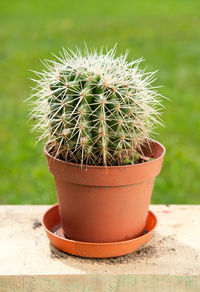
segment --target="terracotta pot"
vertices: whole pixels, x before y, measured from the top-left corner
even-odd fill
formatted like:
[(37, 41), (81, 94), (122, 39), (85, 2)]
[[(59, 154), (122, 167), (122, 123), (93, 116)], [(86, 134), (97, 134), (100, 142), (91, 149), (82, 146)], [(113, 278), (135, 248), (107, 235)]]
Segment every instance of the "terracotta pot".
[(62, 161), (54, 158), (45, 150), (46, 155), (50, 172), (54, 175), (59, 206), (62, 224), (65, 236), (74, 240), (90, 242), (110, 242), (121, 241), (131, 239), (141, 235), (144, 230), (148, 213), (151, 196), (155, 178), (160, 172), (165, 151), (165, 149), (159, 142), (151, 141), (151, 151), (148, 145), (143, 149), (145, 156), (153, 156), (154, 160), (147, 162), (134, 165), (120, 166), (87, 166), (82, 167), (79, 165)]

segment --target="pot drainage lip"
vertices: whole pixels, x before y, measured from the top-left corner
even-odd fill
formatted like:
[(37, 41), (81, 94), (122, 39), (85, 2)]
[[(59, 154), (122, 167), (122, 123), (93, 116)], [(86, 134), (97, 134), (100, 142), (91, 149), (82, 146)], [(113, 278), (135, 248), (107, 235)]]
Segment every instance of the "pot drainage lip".
[(61, 224), (58, 203), (49, 208), (45, 213), (43, 217), (42, 223), (44, 228), (51, 243), (60, 250), (70, 254), (82, 257), (93, 258), (104, 258), (115, 257), (125, 255), (133, 252), (137, 250), (140, 246), (148, 241), (151, 237), (152, 233), (156, 227), (157, 223), (157, 219), (155, 215), (152, 211), (149, 211), (147, 218), (145, 229), (142, 235), (137, 237), (137, 238), (121, 241), (105, 243), (97, 243), (77, 241), (69, 239), (64, 236)]

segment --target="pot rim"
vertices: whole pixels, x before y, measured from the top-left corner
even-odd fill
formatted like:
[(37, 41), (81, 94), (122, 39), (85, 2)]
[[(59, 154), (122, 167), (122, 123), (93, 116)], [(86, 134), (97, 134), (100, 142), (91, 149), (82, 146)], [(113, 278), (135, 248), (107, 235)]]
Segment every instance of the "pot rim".
[(94, 168), (101, 169), (117, 169), (123, 168), (123, 169), (127, 167), (128, 168), (135, 167), (139, 165), (145, 165), (153, 163), (158, 160), (165, 156), (165, 152), (166, 154), (166, 149), (161, 143), (156, 140), (151, 139), (150, 142), (156, 143), (157, 144), (161, 147), (163, 151), (161, 155), (158, 157), (150, 161), (144, 162), (137, 164), (129, 165), (125, 165), (107, 166), (103, 166), (87, 165), (83, 164), (83, 165), (70, 162), (66, 161), (64, 161), (53, 156), (49, 154), (49, 153), (47, 150), (47, 145), (49, 144), (49, 140), (45, 145), (44, 148), (44, 152), (46, 155), (47, 156), (56, 161), (63, 164), (75, 167), (83, 168), (87, 168), (94, 169)]

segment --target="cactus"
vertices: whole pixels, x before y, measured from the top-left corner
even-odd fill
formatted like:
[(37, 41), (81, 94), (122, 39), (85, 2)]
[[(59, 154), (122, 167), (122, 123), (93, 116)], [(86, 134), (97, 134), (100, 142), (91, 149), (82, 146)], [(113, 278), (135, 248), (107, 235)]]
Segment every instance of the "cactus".
[(42, 133), (39, 139), (47, 138), (48, 142), (48, 149), (51, 154), (61, 159), (85, 165), (120, 165), (138, 162), (142, 151), (142, 145), (150, 141), (150, 136), (156, 125), (160, 124), (160, 96), (151, 85), (155, 78), (155, 72), (147, 73), (140, 69), (139, 65), (142, 59), (137, 60), (130, 63), (127, 62), (127, 54), (115, 57), (115, 48), (105, 53), (94, 51), (90, 53), (87, 48), (82, 53), (78, 48), (76, 52), (64, 50), (55, 61), (44, 61), (46, 69), (42, 73), (34, 72), (40, 77), (36, 81), (37, 85), (32, 96), (35, 100), (35, 106), (31, 115), (39, 122), (32, 129), (39, 128)]

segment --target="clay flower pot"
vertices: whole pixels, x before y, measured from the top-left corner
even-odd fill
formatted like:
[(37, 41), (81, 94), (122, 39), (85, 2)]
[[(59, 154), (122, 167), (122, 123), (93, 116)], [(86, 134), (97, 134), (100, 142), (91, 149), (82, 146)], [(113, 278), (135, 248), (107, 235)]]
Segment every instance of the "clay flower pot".
[(132, 239), (142, 234), (144, 230), (148, 213), (151, 196), (155, 178), (160, 172), (165, 151), (164, 147), (156, 141), (152, 141), (150, 147), (146, 146), (143, 151), (146, 156), (155, 158), (148, 162), (133, 165), (121, 166), (85, 166), (81, 169), (80, 165), (66, 162), (55, 158), (50, 155), (45, 148), (49, 170), (54, 175), (59, 206), (62, 225), (65, 236), (73, 240), (89, 242), (112, 242)]

